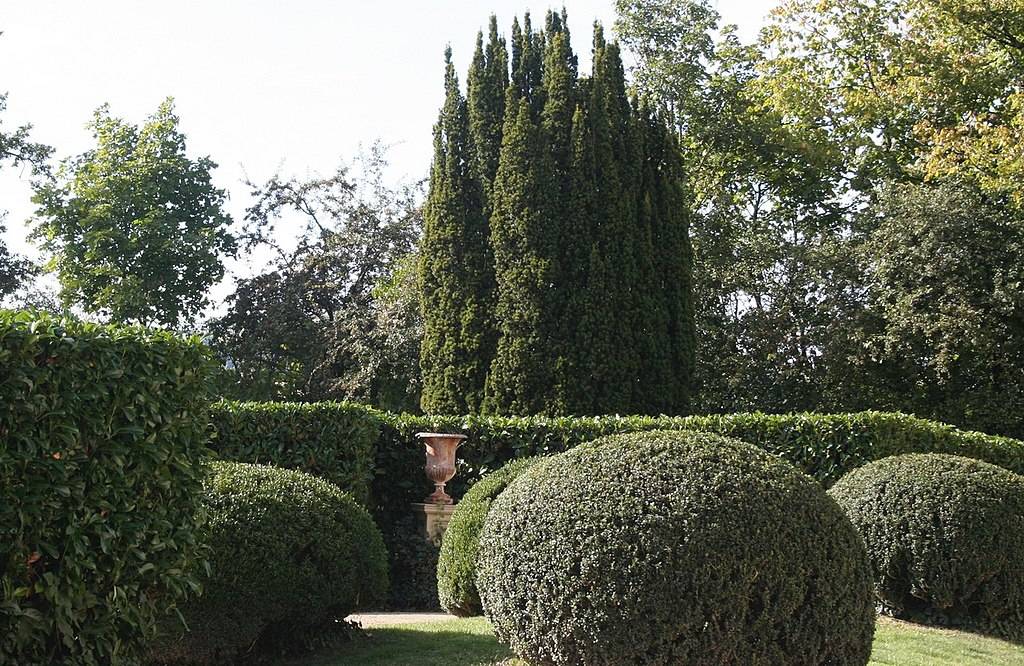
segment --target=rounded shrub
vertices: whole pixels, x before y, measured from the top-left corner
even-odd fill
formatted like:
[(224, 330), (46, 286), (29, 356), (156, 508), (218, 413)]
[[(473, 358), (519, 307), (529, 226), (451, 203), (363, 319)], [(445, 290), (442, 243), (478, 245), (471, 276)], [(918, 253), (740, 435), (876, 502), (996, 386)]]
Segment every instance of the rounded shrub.
[(480, 534), (492, 502), (505, 488), (508, 484), (538, 461), (541, 457), (531, 457), (512, 461), (478, 481), (457, 504), (443, 538), (437, 565), (437, 588), (439, 601), (444, 610), (458, 616), (472, 616), (482, 614), (482, 609), (476, 585), (476, 559), (478, 551)]
[(872, 565), (876, 594), (882, 611), (901, 618), (995, 634), (1015, 640), (1024, 639), (1024, 478), (997, 466), (969, 458), (940, 454), (913, 454), (882, 459), (847, 474), (830, 491), (864, 539)]
[(166, 631), (151, 653), (157, 663), (174, 662), (220, 664), (266, 649), (281, 651), (358, 608), (382, 603), (387, 590), (387, 561), (382, 536), (367, 512), (348, 495), (329, 482), (301, 472), (259, 465), (215, 462), (202, 494), (208, 518), (204, 536), (210, 551), (211, 570), (201, 596), (181, 610), (189, 630)]
[(481, 536), (477, 583), (485, 611), (499, 637), (528, 662), (550, 664), (867, 664), (874, 630), (870, 569), (862, 542), (840, 508), (815, 481), (782, 460), (744, 442), (706, 433), (656, 431), (606, 437), (589, 446), (545, 459), (517, 477), (493, 503)]

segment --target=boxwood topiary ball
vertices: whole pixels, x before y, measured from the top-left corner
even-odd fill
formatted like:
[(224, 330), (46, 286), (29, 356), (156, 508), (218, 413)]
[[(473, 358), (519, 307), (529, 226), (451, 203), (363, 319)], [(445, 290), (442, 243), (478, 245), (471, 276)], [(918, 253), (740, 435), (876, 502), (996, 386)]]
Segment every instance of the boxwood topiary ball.
[(844, 476), (829, 492), (847, 513), (865, 541), (873, 569), (876, 593), (883, 612), (905, 619), (964, 628), (1018, 640), (1024, 639), (1024, 478), (1002, 468), (973, 459), (943, 454), (913, 454), (886, 458), (864, 466)]
[(741, 441), (705, 433), (657, 431), (613, 436), (538, 463), (514, 480), (491, 506), (481, 538), (477, 583), (485, 611), (499, 638), (527, 661), (540, 664), (867, 664), (875, 626), (869, 566), (863, 545), (852, 525), (819, 484), (784, 461)]
[(445, 611), (458, 616), (473, 616), (482, 614), (479, 595), (475, 583), (477, 557), (480, 533), (492, 502), (512, 480), (542, 458), (532, 457), (512, 461), (478, 481), (457, 504), (444, 534), (440, 550), (437, 569), (437, 587), (440, 604)]
[(360, 608), (382, 603), (387, 589), (387, 559), (382, 537), (366, 510), (335, 485), (306, 473), (261, 465), (221, 462), (214, 463), (202, 497), (209, 519), (202, 537), (210, 549), (211, 576), (204, 582), (203, 595), (182, 610), (190, 631), (168, 631), (153, 647), (150, 660), (159, 663), (227, 664), (261, 650), (277, 652), (313, 637), (314, 632)]

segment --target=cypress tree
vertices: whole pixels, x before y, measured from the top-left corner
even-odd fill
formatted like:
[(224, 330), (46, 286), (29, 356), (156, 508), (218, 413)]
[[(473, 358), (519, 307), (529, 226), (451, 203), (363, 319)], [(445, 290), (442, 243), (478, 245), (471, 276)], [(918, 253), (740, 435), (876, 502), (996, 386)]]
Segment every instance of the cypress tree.
[(492, 196), (491, 238), (495, 257), (495, 270), (498, 289), (496, 318), (499, 335), (497, 351), (487, 382), (486, 411), (500, 414), (534, 414), (554, 411), (552, 336), (556, 322), (551, 295), (557, 268), (557, 228), (548, 216), (550, 168), (542, 133), (534, 119), (529, 100), (520, 96), (514, 85), (509, 87), (502, 148)]
[(483, 208), (483, 188), (475, 172), (466, 100), (460, 92), (449, 49), (445, 53), (445, 101), (434, 129), (434, 154), (428, 195), (424, 210), (424, 234), (421, 246), (421, 265), (424, 336), (421, 348), (421, 367), (423, 376), (422, 407), (428, 413), (468, 413), (480, 410), (491, 353), (487, 347), (493, 336), (493, 259), (489, 244), (489, 232)]
[(521, 30), (517, 18), (513, 21), (512, 37), (511, 86), (515, 89), (517, 97), (524, 98), (528, 101), (534, 114), (538, 114), (543, 105), (543, 77), (544, 35), (533, 31), (530, 14), (526, 12)]
[(491, 184), (496, 173), (501, 146), (502, 127), (504, 119), (506, 90), (509, 84), (508, 65), (508, 56), (504, 39), (499, 36), (496, 17), (492, 15), (490, 19), (486, 52), (484, 48), (482, 33), (478, 33), (476, 48), (468, 76), (468, 99), (471, 135), (477, 158), (477, 177), (483, 184), (489, 199)]
[(426, 329), (423, 349), (424, 409), (459, 413), (481, 409), (494, 413), (686, 413), (694, 351), (691, 257), (683, 168), (676, 140), (660, 118), (628, 97), (618, 44), (606, 42), (600, 24), (595, 24), (592, 76), (579, 78), (564, 11), (546, 14), (544, 31), (534, 31), (528, 14), (513, 23), (508, 53), (492, 16), (486, 45), (479, 33), (464, 101), (447, 57), (446, 102), (435, 130), (435, 158), (427, 204), (423, 259)]
[(586, 265), (587, 255), (578, 256), (588, 243), (589, 233), (580, 235), (575, 227), (580, 220), (573, 209), (573, 142), (574, 118), (577, 111), (576, 96), (577, 63), (571, 48), (564, 10), (561, 15), (551, 12), (547, 14), (542, 80), (544, 103), (541, 113), (541, 125), (546, 148), (550, 158), (551, 173), (547, 183), (548, 218), (556, 225), (559, 251), (558, 274), (552, 276), (555, 281), (552, 286), (552, 308), (556, 329), (551, 344), (555, 357), (555, 410), (562, 413), (577, 411), (569, 396), (580, 388), (578, 377), (572, 366), (576, 363), (575, 316), (581, 314), (578, 305), (578, 289), (585, 285), (585, 275), (579, 271)]

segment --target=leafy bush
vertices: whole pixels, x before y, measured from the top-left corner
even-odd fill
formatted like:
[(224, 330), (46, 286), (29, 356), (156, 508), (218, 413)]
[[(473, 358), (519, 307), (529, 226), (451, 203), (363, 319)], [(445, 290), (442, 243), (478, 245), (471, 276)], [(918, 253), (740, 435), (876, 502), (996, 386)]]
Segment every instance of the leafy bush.
[(508, 484), (542, 458), (534, 457), (514, 461), (486, 476), (471, 488), (456, 506), (442, 541), (437, 567), (437, 587), (440, 604), (445, 611), (458, 616), (479, 615), (483, 612), (475, 582), (477, 558), (480, 534), (492, 502), (505, 488)]
[(481, 536), (477, 583), (486, 614), (500, 639), (530, 663), (570, 664), (693, 663), (778, 664), (867, 664), (874, 630), (870, 567), (860, 538), (839, 507), (816, 482), (783, 461), (748, 444), (708, 433), (653, 432), (618, 436), (541, 461), (515, 479), (493, 503)]
[(373, 409), (358, 405), (331, 402), (311, 403), (254, 403), (220, 402), (213, 406), (212, 419), (216, 437), (211, 444), (220, 458), (237, 462), (260, 463), (307, 472), (330, 481), (351, 494), (360, 504), (367, 505), (373, 473), (374, 454), (381, 427), (380, 417)]
[(873, 567), (876, 593), (884, 612), (902, 618), (996, 634), (1014, 640), (1024, 639), (1024, 478), (988, 463), (956, 456), (936, 454), (895, 456), (866, 465), (843, 478), (830, 490), (864, 538)]
[(211, 573), (201, 597), (182, 608), (189, 631), (166, 629), (165, 636), (154, 645), (151, 657), (156, 661), (216, 664), (229, 662), (256, 645), (259, 651), (278, 651), (293, 646), (297, 640), (358, 608), (382, 603), (387, 589), (387, 560), (382, 538), (366, 510), (336, 486), (305, 473), (266, 466), (223, 462), (213, 464), (213, 476), (206, 482), (203, 497), (209, 520), (204, 536), (211, 549)]
[(140, 328), (100, 326), (28, 313), (0, 312), (0, 593), (0, 664), (65, 664), (130, 663), (138, 656), (157, 619), (196, 585), (203, 555), (195, 534), (195, 517), (206, 449), (209, 382), (213, 369), (208, 353), (198, 340)]

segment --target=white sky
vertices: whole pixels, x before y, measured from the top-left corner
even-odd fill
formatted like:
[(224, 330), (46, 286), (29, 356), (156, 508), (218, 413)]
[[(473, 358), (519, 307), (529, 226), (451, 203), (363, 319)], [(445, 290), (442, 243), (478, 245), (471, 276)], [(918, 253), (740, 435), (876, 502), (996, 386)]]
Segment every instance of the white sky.
[[(513, 16), (532, 9), (536, 23), (549, 7), (560, 8), (563, 3), (538, 3), (527, 0), (377, 0), (173, 0), (0, 0), (0, 91), (8, 92), (8, 109), (2, 118), (5, 129), (31, 122), (33, 139), (56, 147), (58, 159), (87, 150), (91, 141), (85, 126), (95, 108), (108, 101), (114, 115), (140, 124), (166, 96), (174, 96), (191, 156), (209, 155), (220, 165), (214, 180), (231, 194), (229, 211), (240, 219), (248, 194), (240, 182), (245, 173), (259, 183), (280, 169), (283, 174), (326, 173), (378, 138), (393, 148), (389, 152), (394, 178), (426, 176), (431, 156), (431, 129), (441, 102), (443, 48), (451, 43), (462, 85), (478, 29), (485, 28), (490, 13), (497, 14), (500, 29), (508, 35)], [(13, 250), (36, 256), (25, 240), (24, 220), (32, 213), (27, 174), (7, 167), (0, 171), (0, 209), (8, 210), (6, 242)], [(590, 25), (597, 18), (609, 29), (614, 20), (613, 0), (565, 0), (576, 51), (581, 55), (581, 69), (588, 68)], [(724, 23), (738, 23), (742, 37), (753, 38), (774, 1), (718, 0)], [(231, 272), (245, 274), (251, 269), (243, 263), (228, 266)]]

